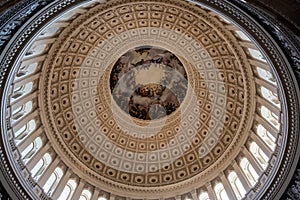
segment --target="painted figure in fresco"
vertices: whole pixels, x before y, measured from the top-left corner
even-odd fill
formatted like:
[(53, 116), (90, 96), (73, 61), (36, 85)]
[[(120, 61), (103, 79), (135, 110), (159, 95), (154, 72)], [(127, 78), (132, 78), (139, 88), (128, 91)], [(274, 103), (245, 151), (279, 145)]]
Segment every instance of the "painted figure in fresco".
[(183, 66), (179, 59), (175, 55), (168, 51), (161, 49), (148, 46), (129, 51), (126, 53), (117, 61), (112, 70), (110, 78), (110, 87), (115, 101), (122, 110), (128, 113), (133, 117), (145, 120), (159, 119), (174, 112), (180, 105), (186, 95), (187, 87), (187, 75)]

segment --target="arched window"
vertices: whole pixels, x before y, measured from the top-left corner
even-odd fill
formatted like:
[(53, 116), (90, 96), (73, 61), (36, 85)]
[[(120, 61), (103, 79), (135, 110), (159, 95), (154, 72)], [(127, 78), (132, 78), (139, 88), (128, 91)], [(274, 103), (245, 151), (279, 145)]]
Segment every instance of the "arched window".
[(209, 197), (207, 192), (201, 192), (199, 195), (199, 200), (209, 200)]
[(250, 40), (242, 31), (236, 30), (238, 31), (235, 31), (240, 38), (241, 39), (246, 41), (250, 41)]
[(279, 121), (278, 123), (279, 119), (278, 116), (273, 113), (267, 108), (265, 106), (261, 106), (261, 111), (262, 117), (266, 119), (269, 122), (278, 130), (279, 130)]
[(20, 68), (17, 74), (16, 73), (16, 78), (18, 81), (18, 78), (23, 78), (21, 77), (27, 76), (34, 73), (36, 71), (38, 64), (39, 63), (32, 63), (28, 65), (24, 65), (21, 67)]
[(259, 67), (257, 67), (256, 70), (259, 76), (259, 77), (268, 82), (274, 85), (276, 85), (276, 84), (275, 80), (270, 72), (266, 70)]
[(264, 142), (273, 150), (274, 150), (276, 145), (275, 144), (275, 139), (272, 134), (270, 134), (260, 123), (257, 127), (257, 131), (256, 132), (262, 140)]
[(231, 22), (223, 16), (219, 15), (218, 17), (220, 20), (221, 21), (226, 23), (227, 24), (232, 24), (232, 22)]
[(218, 200), (229, 200), (228, 196), (222, 183), (217, 183), (214, 188), (215, 193)]
[(46, 193), (50, 196), (51, 194), (54, 190), (61, 179), (63, 175), (63, 172), (61, 168), (59, 167), (57, 167), (51, 175), (43, 187), (43, 189), (45, 192)]
[(25, 54), (24, 58), (26, 59), (27, 57), (31, 57), (43, 54), (43, 53), (47, 48), (48, 45), (44, 43), (39, 43), (41, 44), (33, 44), (30, 48)]
[(90, 191), (86, 189), (85, 188), (82, 192), (81, 196), (80, 196), (79, 200), (90, 200), (92, 195)]
[(36, 121), (33, 119), (28, 122), (28, 123), (23, 126), (18, 130), (14, 132), (15, 142), (17, 146), (21, 141), (22, 141), (30, 134), (36, 129)]
[(236, 173), (236, 172), (233, 171), (229, 173), (228, 178), (228, 179), (233, 190), (237, 198), (237, 199), (241, 199), (245, 196), (246, 192), (245, 189), (242, 184)]
[(263, 62), (267, 62), (266, 61), (264, 57), (261, 53), (261, 52), (255, 49), (248, 48), (250, 54), (253, 58)]
[(42, 139), (39, 137), (36, 138), (36, 139), (25, 148), (21, 154), (22, 159), (24, 163), (27, 163), (40, 148), (41, 148), (42, 144)]
[(266, 168), (268, 164), (268, 160), (269, 160), (267, 156), (265, 154), (257, 144), (258, 143), (252, 142), (250, 145), (250, 151), (259, 163), (264, 169)]
[(58, 31), (62, 28), (58, 26), (56, 26), (58, 25), (54, 23), (53, 25), (49, 27), (41, 33), (39, 37), (41, 38), (45, 38), (54, 36), (60, 32)]
[(22, 96), (24, 96), (32, 91), (33, 87), (33, 82), (28, 82), (30, 83), (26, 83), (25, 85), (18, 87), (14, 89), (13, 94), (11, 100), (13, 102), (18, 99)]
[(244, 157), (245, 158), (242, 158), (240, 162), (240, 166), (243, 172), (249, 181), (252, 186), (254, 186), (255, 185), (257, 181), (259, 176), (258, 175), (256, 171), (255, 171), (253, 167), (250, 163), (248, 159)]
[(61, 194), (59, 198), (57, 199), (60, 200), (69, 200), (71, 199), (74, 192), (77, 186), (77, 184), (75, 180), (72, 179), (68, 180), (68, 181)]
[(38, 180), (41, 175), (42, 175), (49, 165), (51, 163), (52, 159), (49, 153), (46, 153), (38, 162), (35, 166), (31, 171), (31, 174), (34, 179), (34, 180)]
[(272, 92), (268, 89), (262, 86), (261, 87), (260, 89), (262, 97), (274, 105), (278, 108), (280, 108), (280, 103), (278, 99), (277, 94)]
[(13, 110), (12, 114), (12, 118), (13, 120), (17, 120), (24, 116), (26, 116), (32, 109), (32, 105), (33, 107), (32, 101), (30, 101), (28, 102), (23, 105), (19, 107), (14, 110)]

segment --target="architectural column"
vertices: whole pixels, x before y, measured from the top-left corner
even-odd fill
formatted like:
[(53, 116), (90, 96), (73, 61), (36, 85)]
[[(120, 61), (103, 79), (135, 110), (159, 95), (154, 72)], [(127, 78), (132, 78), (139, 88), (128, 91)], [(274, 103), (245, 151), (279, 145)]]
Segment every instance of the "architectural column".
[(190, 193), (192, 197), (192, 199), (198, 199), (198, 196), (196, 190), (192, 190)]
[(217, 200), (217, 199), (214, 189), (213, 190), (212, 186), (210, 182), (206, 184), (205, 187), (207, 188), (207, 192), (209, 196), (209, 199), (212, 200)]
[(99, 196), (99, 190), (96, 188), (95, 188), (91, 198), (91, 200), (98, 200)]
[(32, 57), (28, 59), (22, 60), (21, 65), (24, 66), (35, 63), (41, 62), (45, 60), (46, 56), (47, 55), (39, 55), (41, 56)]
[(63, 28), (67, 27), (70, 23), (66, 22), (62, 22), (58, 21), (59, 22), (55, 22), (53, 25), (53, 26)]
[(230, 183), (227, 178), (223, 172), (221, 172), (220, 177), (222, 183), (224, 187), (228, 197), (231, 200), (237, 200), (236, 196), (235, 195), (234, 191), (231, 186)]
[(237, 163), (235, 160), (232, 162), (232, 166), (234, 170), (239, 178), (242, 184), (246, 191), (249, 191), (251, 188), (252, 187), (248, 179)]
[(247, 41), (239, 41), (239, 44), (243, 47), (257, 50), (256, 46), (251, 42)]
[(251, 65), (256, 68), (257, 67), (261, 68), (267, 71), (271, 70), (270, 69), (270, 68), (267, 63), (257, 60), (252, 59), (248, 59)]
[(43, 187), (51, 175), (54, 171), (58, 164), (60, 160), (57, 156), (50, 164), (44, 173), (40, 178), (39, 180), (38, 178), (37, 184), (41, 186), (42, 187)]
[(104, 3), (108, 1), (106, 0), (95, 0), (100, 3)]
[(75, 190), (75, 191), (72, 197), (74, 199), (79, 199), (80, 196), (86, 183), (83, 179), (79, 179), (79, 183)]
[(110, 194), (109, 200), (115, 200), (115, 195), (114, 194)]
[(71, 170), (67, 169), (65, 173), (61, 179), (58, 184), (55, 188), (51, 196), (52, 199), (58, 199), (67, 183), (69, 179), (72, 174)]
[(57, 38), (45, 37), (47, 38), (42, 38), (35, 40), (35, 43), (34, 41), (33, 46), (35, 45), (44, 44), (42, 45), (46, 44), (50, 44), (55, 42)]
[(235, 25), (229, 24), (227, 25), (225, 25), (227, 30), (231, 30), (235, 31), (237, 29)]

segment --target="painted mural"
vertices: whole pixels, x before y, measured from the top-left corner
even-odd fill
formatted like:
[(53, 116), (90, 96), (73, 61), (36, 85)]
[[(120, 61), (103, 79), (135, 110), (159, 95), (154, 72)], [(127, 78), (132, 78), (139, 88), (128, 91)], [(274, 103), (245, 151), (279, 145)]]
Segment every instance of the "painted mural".
[(185, 97), (188, 85), (187, 75), (182, 63), (180, 61), (175, 55), (168, 51), (155, 47), (147, 46), (145, 47), (140, 47), (129, 51), (119, 58), (112, 70), (110, 77), (110, 88), (114, 99), (118, 106), (133, 117), (145, 120), (151, 120), (161, 118), (171, 114), (178, 108)]

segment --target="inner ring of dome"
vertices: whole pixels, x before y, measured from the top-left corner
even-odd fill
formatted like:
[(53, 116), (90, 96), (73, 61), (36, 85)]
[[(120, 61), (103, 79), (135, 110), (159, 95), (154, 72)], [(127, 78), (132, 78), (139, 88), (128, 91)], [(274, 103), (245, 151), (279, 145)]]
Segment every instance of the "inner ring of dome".
[(121, 109), (133, 117), (144, 120), (152, 120), (162, 118), (172, 113), (179, 108), (185, 97), (187, 92), (188, 82), (187, 75), (184, 67), (180, 60), (172, 53), (164, 49), (152, 46), (141, 46), (136, 48), (131, 49), (121, 56), (114, 65), (110, 75), (110, 89), (114, 100)]

